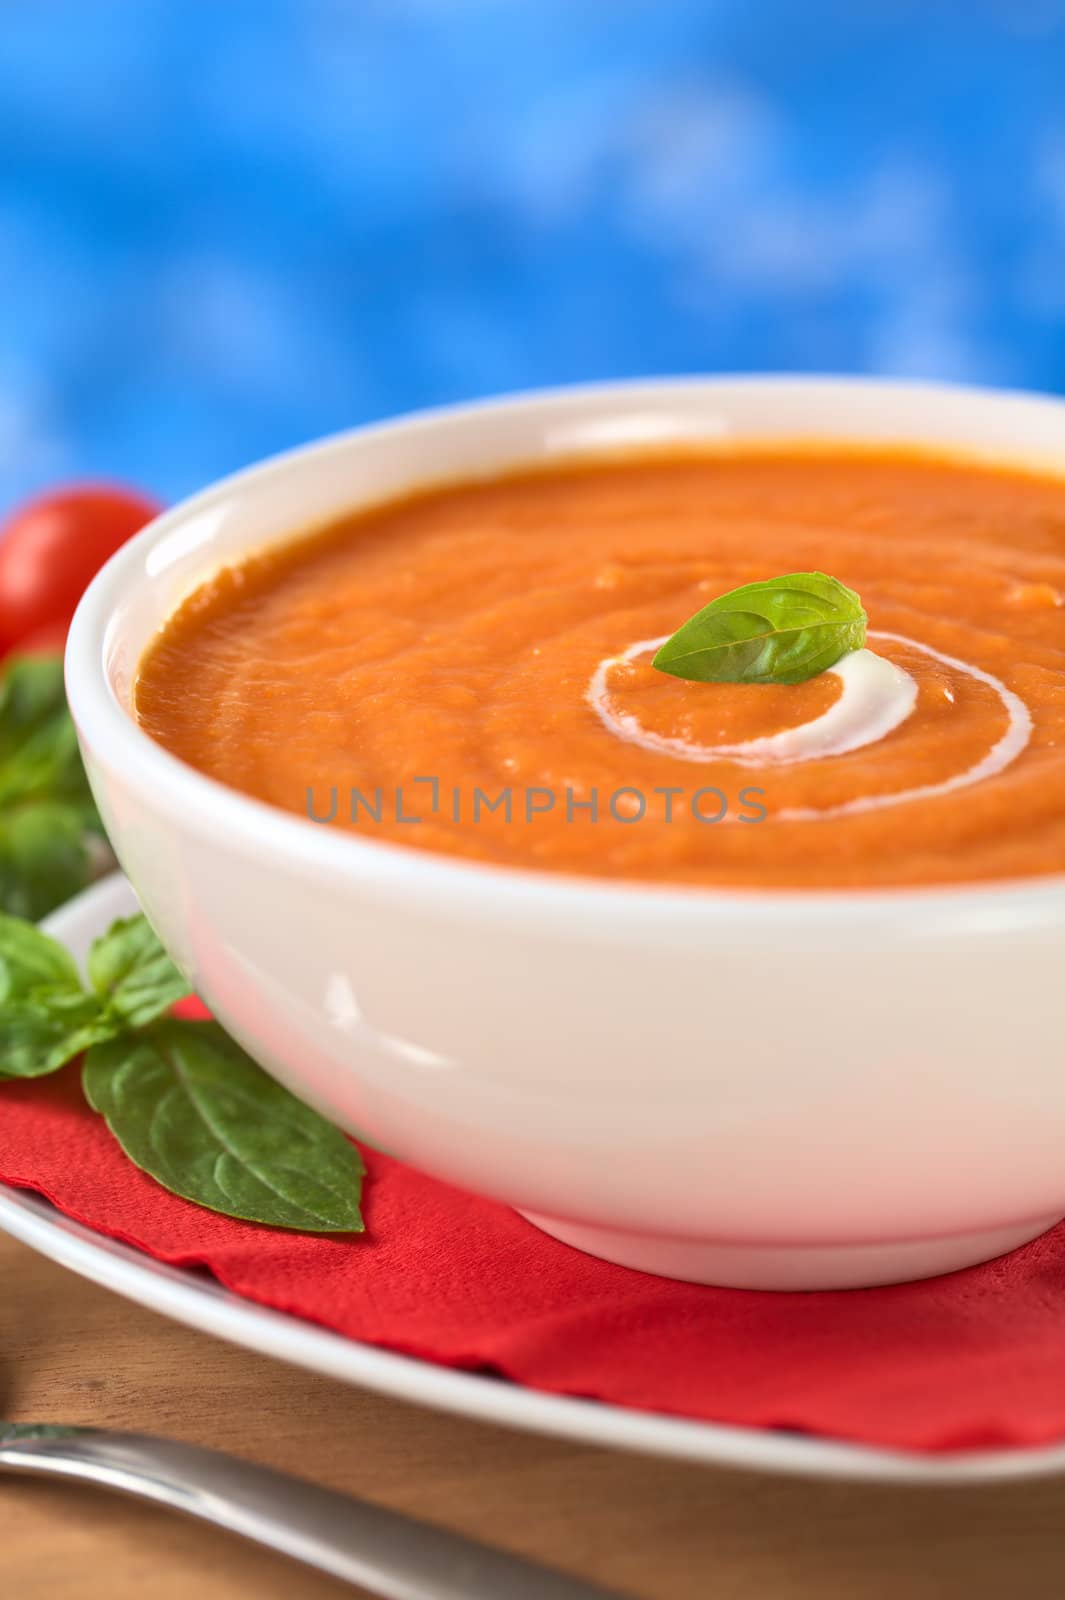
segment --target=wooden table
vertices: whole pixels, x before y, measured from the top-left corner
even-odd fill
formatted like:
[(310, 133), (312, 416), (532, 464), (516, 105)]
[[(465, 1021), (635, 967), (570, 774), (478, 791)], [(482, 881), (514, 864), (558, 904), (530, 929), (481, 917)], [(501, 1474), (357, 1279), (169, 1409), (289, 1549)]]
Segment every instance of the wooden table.
[[(856, 1600), (1058, 1596), (1065, 1592), (1065, 1480), (987, 1489), (918, 1491), (802, 1482), (665, 1463), (521, 1434), (426, 1411), (303, 1373), (189, 1331), (76, 1278), (0, 1235), (0, 1415), (17, 1421), (52, 1420), (164, 1433), (243, 1454), (555, 1563), (649, 1600)], [(354, 1592), (229, 1536), (95, 1490), (0, 1477), (0, 1592), (14, 1600), (292, 1600), (320, 1600)]]

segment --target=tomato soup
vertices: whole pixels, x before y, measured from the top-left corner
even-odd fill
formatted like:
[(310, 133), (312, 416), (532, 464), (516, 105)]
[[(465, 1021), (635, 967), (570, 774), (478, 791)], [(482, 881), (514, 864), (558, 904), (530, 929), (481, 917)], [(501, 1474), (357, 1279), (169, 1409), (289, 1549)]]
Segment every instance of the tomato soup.
[[(443, 487), (351, 515), (220, 572), (180, 606), (141, 663), (134, 700), (140, 724), (175, 756), (228, 785), (306, 819), (306, 826), (351, 828), (367, 839), (510, 867), (697, 886), (764, 887), (905, 886), (1065, 872), (1065, 481), (900, 451), (881, 453), (812, 446), (604, 460)], [(859, 591), (869, 620), (866, 648), (798, 686), (689, 682), (653, 668), (654, 648), (713, 597), (754, 580), (816, 569)]]

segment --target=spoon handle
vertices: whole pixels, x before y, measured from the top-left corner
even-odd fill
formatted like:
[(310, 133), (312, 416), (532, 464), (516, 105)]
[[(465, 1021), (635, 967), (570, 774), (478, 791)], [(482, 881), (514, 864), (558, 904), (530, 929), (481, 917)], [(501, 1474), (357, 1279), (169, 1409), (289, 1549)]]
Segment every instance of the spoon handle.
[(83, 1481), (152, 1501), (222, 1527), (365, 1589), (385, 1600), (539, 1600), (612, 1600), (606, 1590), (395, 1512), (222, 1453), (177, 1441), (90, 1429), (43, 1427), (4, 1428), (0, 1423), (0, 1468)]

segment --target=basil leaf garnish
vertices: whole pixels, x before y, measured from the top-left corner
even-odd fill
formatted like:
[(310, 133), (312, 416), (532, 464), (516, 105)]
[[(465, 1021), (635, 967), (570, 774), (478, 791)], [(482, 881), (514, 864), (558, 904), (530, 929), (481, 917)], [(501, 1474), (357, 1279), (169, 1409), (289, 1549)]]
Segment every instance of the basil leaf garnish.
[(78, 995), (59, 998), (44, 1006), (39, 999), (5, 1005), (0, 1013), (0, 1078), (34, 1078), (54, 1072), (95, 1043), (112, 1036), (115, 1024), (101, 1014), (98, 1002), (91, 995)]
[(764, 684), (797, 684), (831, 667), (846, 654), (863, 647), (866, 635), (866, 615), (858, 595), (834, 578), (819, 572), (791, 574), (743, 586), (715, 599), (686, 622), (657, 650), (652, 666), (670, 675), (695, 681)]
[(95, 874), (100, 856), (108, 856), (108, 851), (94, 851), (91, 844), (96, 814), (67, 803), (39, 800), (4, 809), (0, 817), (0, 907), (9, 913), (36, 921), (83, 889)]
[(0, 914), (0, 1077), (38, 1077), (56, 1070), (112, 1029), (102, 1016), (99, 999), (84, 993), (76, 964), (64, 947), (31, 924), (9, 915)]
[(0, 1008), (10, 1002), (26, 998), (33, 993), (81, 994), (82, 986), (76, 962), (63, 945), (30, 923), (16, 916), (0, 912)]
[(107, 933), (94, 941), (88, 962), (88, 975), (93, 988), (112, 1014), (127, 1028), (139, 1028), (152, 1021), (189, 993), (189, 985), (169, 958), (143, 913), (115, 922)]
[(33, 733), (47, 723), (54, 714), (66, 708), (61, 655), (12, 655), (6, 658), (0, 684), (0, 760), (5, 761)]
[(357, 1148), (335, 1127), (273, 1080), (214, 1022), (181, 1021), (162, 1015), (189, 990), (143, 915), (118, 921), (94, 943), (88, 961), (90, 988), (85, 987), (70, 952), (30, 922), (0, 912), (0, 1080), (40, 1077), (84, 1053), (83, 1090), (134, 1164), (179, 1196), (232, 1217), (312, 1233), (362, 1232), (360, 1201), (364, 1166)]
[(36, 920), (83, 888), (98, 871), (102, 853), (102, 830), (81, 760), (64, 693), (62, 660), (56, 656), (10, 656), (0, 669), (0, 909)]
[(93, 1046), (86, 1058), (82, 1076), (86, 1096), (136, 1165), (177, 1195), (233, 1217), (309, 1232), (350, 1232), (364, 1229), (359, 1203), (363, 1165), (357, 1149), (338, 1130), (264, 1073), (215, 1022), (187, 1022), (167, 1019), (137, 1033)]
[(33, 799), (66, 800), (92, 806), (91, 795), (80, 759), (74, 727), (67, 708), (63, 680), (63, 663), (59, 656), (14, 656), (7, 657), (0, 672), (0, 803), (4, 806)]

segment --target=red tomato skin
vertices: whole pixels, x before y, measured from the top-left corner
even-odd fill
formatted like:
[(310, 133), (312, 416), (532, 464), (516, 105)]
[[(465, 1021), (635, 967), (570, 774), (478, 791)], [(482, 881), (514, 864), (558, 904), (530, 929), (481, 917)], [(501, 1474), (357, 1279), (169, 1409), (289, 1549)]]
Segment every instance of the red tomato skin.
[(14, 510), (0, 529), (0, 649), (15, 649), (23, 639), (48, 629), (65, 629), (85, 588), (105, 561), (129, 538), (157, 516), (162, 508), (156, 501), (138, 491), (104, 483), (77, 485), (33, 498)]
[(59, 624), (49, 624), (22, 637), (7, 651), (0, 641), (0, 657), (6, 653), (16, 653), (20, 655), (51, 655), (60, 656), (64, 655), (68, 626), (64, 623)]

